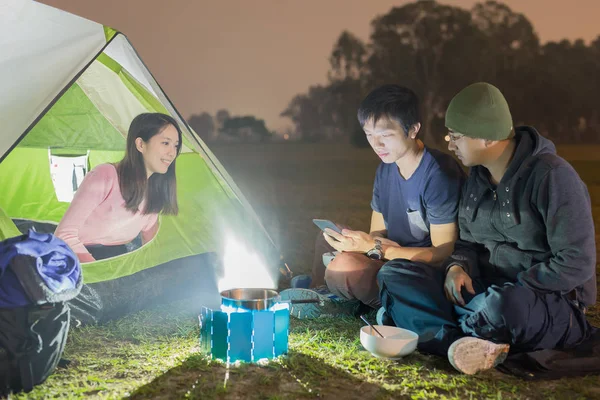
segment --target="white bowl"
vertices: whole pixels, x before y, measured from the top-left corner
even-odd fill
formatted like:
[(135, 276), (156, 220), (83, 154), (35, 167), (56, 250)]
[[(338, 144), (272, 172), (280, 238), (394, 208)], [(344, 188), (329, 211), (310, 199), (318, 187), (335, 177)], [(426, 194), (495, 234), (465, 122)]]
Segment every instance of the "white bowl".
[(360, 340), (364, 348), (370, 352), (376, 357), (394, 359), (398, 359), (411, 353), (416, 349), (418, 340), (418, 334), (409, 330), (392, 326), (378, 325), (373, 325), (385, 338), (380, 337), (370, 326), (365, 326), (361, 328), (360, 335)]

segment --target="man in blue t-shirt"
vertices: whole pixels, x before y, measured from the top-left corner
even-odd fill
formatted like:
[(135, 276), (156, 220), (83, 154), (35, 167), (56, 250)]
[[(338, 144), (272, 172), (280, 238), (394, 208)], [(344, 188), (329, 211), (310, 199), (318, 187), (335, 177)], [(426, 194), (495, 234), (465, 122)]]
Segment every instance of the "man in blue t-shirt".
[(372, 148), (382, 161), (377, 169), (371, 205), (372, 211), (370, 233), (346, 229), (340, 234), (330, 229), (324, 230), (323, 237), (331, 247), (339, 252), (326, 268), (317, 266), (313, 271), (313, 287), (324, 278), (331, 293), (345, 299), (357, 299), (370, 307), (377, 308), (381, 305), (376, 275), (385, 261), (400, 258), (424, 262), (430, 264), (439, 264), (452, 254), (454, 243), (457, 238), (457, 211), (464, 174), (457, 162), (450, 156), (437, 150), (427, 148), (417, 137), (421, 129), (417, 96), (409, 89), (396, 85), (385, 85), (374, 90), (363, 100), (358, 111), (358, 118)]

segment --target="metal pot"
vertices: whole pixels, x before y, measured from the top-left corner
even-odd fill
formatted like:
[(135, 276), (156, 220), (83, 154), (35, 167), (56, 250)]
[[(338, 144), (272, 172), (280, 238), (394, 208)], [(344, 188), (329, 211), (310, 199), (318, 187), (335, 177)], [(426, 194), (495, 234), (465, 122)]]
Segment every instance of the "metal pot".
[(322, 301), (318, 299), (290, 300), (282, 301), (277, 291), (272, 289), (240, 288), (236, 288), (220, 292), (222, 299), (221, 305), (225, 306), (250, 310), (266, 310), (278, 303), (289, 303), (293, 304), (306, 303), (321, 303)]

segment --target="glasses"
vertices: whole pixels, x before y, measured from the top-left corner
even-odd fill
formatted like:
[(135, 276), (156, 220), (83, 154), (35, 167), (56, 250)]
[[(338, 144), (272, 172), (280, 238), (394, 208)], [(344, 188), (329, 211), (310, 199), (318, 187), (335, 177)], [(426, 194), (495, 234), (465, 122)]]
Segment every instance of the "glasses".
[(451, 142), (455, 143), (459, 140), (465, 136), (465, 135), (453, 132), (449, 132), (445, 137), (445, 141), (447, 142)]

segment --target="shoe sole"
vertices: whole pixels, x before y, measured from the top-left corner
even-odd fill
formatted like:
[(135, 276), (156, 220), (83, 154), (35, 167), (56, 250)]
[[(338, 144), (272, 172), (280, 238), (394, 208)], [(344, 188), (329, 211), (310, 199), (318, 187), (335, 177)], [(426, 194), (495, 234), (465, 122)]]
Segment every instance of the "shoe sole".
[(448, 351), (448, 358), (452, 366), (457, 370), (465, 374), (472, 375), (480, 371), (488, 370), (501, 364), (507, 357), (510, 346), (507, 344), (498, 344), (485, 340), (473, 337), (464, 337), (452, 343)]

